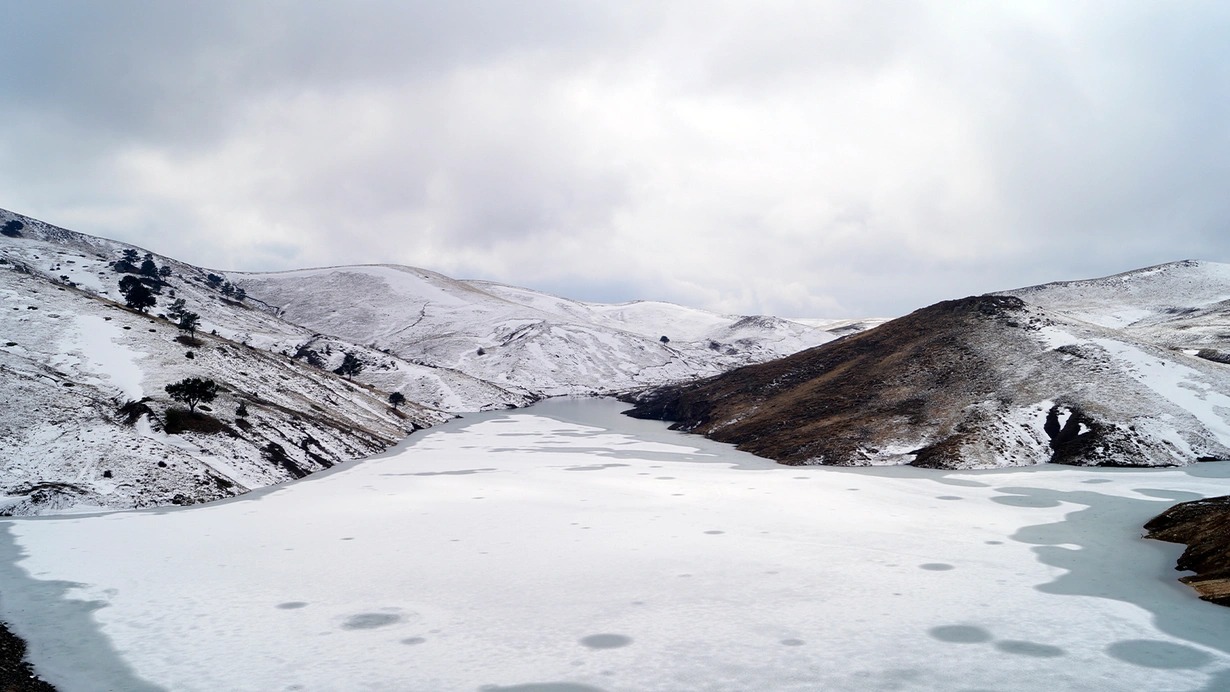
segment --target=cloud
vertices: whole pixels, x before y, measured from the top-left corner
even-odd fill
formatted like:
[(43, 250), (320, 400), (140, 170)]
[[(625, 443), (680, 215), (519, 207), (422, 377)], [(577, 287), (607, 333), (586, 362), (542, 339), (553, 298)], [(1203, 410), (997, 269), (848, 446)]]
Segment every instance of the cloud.
[(0, 184), (7, 208), (216, 268), (270, 270), (338, 263), (397, 262), (599, 300), (666, 299), (729, 312), (827, 316), (900, 314), (935, 300), (1046, 281), (1099, 275), (1186, 257), (1228, 261), (1224, 184), (1230, 160), (1230, 82), (1224, 45), (1230, 11), (1217, 4), (1192, 4), (1182, 12), (1146, 3), (1033, 3), (1013, 5), (846, 2), (565, 3), (241, 2), (188, 5), (118, 1), (93, 5), (47, 2), (18, 7), (0, 60), (19, 68), (0, 71)]

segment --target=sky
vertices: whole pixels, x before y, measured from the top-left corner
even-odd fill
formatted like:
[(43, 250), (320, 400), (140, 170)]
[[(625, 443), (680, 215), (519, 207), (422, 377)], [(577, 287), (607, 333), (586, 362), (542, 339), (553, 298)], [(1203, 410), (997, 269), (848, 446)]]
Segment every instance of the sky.
[(730, 313), (814, 317), (896, 316), (939, 300), (1053, 281), (1095, 277), (1179, 259), (1230, 259), (1230, 3), (1127, 0), (1073, 2), (687, 1), (318, 1), (0, 0), (5, 29), (0, 58), (0, 207), (214, 269), (264, 271), (360, 263), (398, 263), (597, 301), (664, 300)]

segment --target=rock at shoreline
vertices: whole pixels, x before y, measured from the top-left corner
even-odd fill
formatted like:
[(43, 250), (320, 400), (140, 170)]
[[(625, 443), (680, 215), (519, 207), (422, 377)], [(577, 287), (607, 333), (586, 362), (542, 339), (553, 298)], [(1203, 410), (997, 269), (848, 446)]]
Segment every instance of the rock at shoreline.
[(24, 641), (11, 632), (5, 624), (0, 623), (0, 689), (4, 692), (56, 692), (54, 687), (40, 678), (25, 659), (26, 645)]
[(1202, 599), (1224, 606), (1230, 606), (1230, 495), (1177, 504), (1145, 524), (1147, 538), (1186, 544), (1187, 548), (1177, 562), (1176, 569), (1194, 571), (1194, 575), (1183, 577), (1179, 580), (1193, 587)]

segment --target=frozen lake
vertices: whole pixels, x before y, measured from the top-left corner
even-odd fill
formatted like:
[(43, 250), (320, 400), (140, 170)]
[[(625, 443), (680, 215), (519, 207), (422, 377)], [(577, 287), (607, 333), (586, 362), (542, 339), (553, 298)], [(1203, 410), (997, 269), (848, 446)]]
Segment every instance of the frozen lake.
[(61, 690), (514, 690), (548, 692), (678, 690), (1230, 690), (1230, 609), (1198, 601), (1172, 568), (1182, 547), (1140, 539), (1142, 523), (1176, 502), (1230, 492), (1228, 463), (1159, 470), (1043, 468), (986, 472), (783, 467), (653, 423), (619, 417), (617, 402), (559, 400), (516, 411), (479, 414), (417, 434), (391, 453), (243, 498), (191, 508), (0, 522), (0, 615), (29, 640), (34, 661)]

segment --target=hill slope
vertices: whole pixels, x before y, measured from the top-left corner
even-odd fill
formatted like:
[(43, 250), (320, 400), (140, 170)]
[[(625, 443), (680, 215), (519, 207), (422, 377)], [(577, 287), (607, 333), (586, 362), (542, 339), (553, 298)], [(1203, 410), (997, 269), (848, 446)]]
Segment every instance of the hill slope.
[(727, 316), (665, 303), (646, 302), (612, 305), (578, 302), (490, 282), (458, 281), (423, 269), (395, 266), (357, 266), (262, 274), (229, 274), (234, 282), (276, 309), (276, 315), (313, 330), (395, 355), (408, 361), (446, 368), (530, 399), (559, 395), (606, 393), (648, 384), (686, 380), (777, 357), (836, 338), (826, 331), (776, 318)]
[[(520, 406), (549, 395), (608, 392), (637, 385), (679, 381), (774, 357), (834, 338), (828, 331), (773, 318), (724, 316), (663, 303), (592, 305), (489, 282), (463, 282), (421, 269), (389, 266), (343, 267), (268, 274), (243, 274), (207, 270), (121, 243), (74, 232), (0, 209), (0, 225), (13, 230), (0, 237), (0, 376), (0, 394), (7, 403), (0, 415), (0, 512), (23, 514), (91, 507), (124, 507), (200, 502), (283, 481), (385, 449), (413, 430), (450, 418), (450, 413)], [(203, 419), (177, 414), (163, 387), (186, 377), (212, 378), (224, 388)], [(156, 293), (147, 315), (125, 308), (118, 282), (129, 276)], [(176, 329), (171, 308), (178, 301), (201, 318), (194, 336)], [(332, 373), (349, 353), (363, 365), (352, 382)], [(399, 392), (410, 402), (397, 411), (386, 403), (391, 392)]]
[[(377, 391), (304, 364), (216, 336), (201, 333), (193, 344), (169, 321), (136, 312), (79, 290), (16, 271), (0, 271), (0, 327), (7, 336), (0, 346), (0, 372), (6, 404), (0, 414), (0, 482), (7, 513), (25, 514), (74, 507), (118, 507), (185, 504), (224, 497), (297, 477), (351, 459), (381, 451), (419, 427), (445, 420), (449, 415), (411, 405), (395, 412)], [(200, 418), (179, 414), (163, 387), (187, 377), (212, 378), (223, 391)]]
[[(743, 368), (695, 384), (657, 388), (634, 396), (633, 416), (675, 421), (677, 426), (785, 463), (854, 465), (907, 463), (942, 468), (971, 468), (1055, 462), (1088, 465), (1170, 465), (1230, 456), (1230, 374), (1226, 365), (1196, 356), (1197, 350), (1225, 352), (1230, 335), (1195, 328), (1217, 309), (1230, 294), (1230, 273), (1224, 265), (1186, 262), (1124, 275), (1129, 282), (1155, 275), (1167, 275), (1167, 283), (1141, 292), (1155, 308), (1134, 320), (1087, 300), (1065, 299), (1056, 285), (939, 303), (873, 329), (773, 362)], [(1046, 307), (1025, 302), (1037, 296)]]

